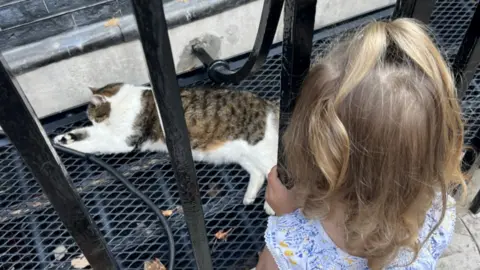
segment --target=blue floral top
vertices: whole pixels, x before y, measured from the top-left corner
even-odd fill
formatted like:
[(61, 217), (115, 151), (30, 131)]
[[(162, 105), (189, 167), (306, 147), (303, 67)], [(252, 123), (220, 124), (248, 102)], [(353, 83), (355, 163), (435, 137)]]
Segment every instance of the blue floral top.
[[(296, 270), (305, 269), (332, 269), (336, 270), (353, 269), (369, 269), (366, 259), (349, 255), (337, 247), (324, 230), (320, 221), (307, 219), (299, 209), (291, 214), (277, 217), (270, 217), (265, 235), (266, 244), (280, 270), (292, 269)], [(411, 251), (405, 249), (400, 252), (398, 256), (386, 269), (434, 269), (437, 261), (450, 242), (455, 223), (455, 200), (448, 196), (448, 206), (445, 217), (440, 226), (431, 236), (421, 249), (415, 262), (405, 267), (410, 262), (413, 255)], [(419, 240), (423, 242), (440, 218), (442, 209), (441, 199), (437, 198), (428, 212), (423, 226), (419, 235)]]

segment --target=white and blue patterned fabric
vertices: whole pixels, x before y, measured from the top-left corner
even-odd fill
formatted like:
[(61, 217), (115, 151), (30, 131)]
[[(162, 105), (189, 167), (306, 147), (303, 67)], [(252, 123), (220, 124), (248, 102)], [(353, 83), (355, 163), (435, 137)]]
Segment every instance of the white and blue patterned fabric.
[[(280, 270), (312, 270), (317, 269), (348, 270), (355, 269), (364, 270), (368, 269), (367, 260), (363, 258), (352, 256), (337, 247), (324, 230), (320, 221), (307, 219), (299, 209), (293, 213), (277, 217), (270, 217), (265, 235), (266, 245), (276, 262)], [(435, 269), (436, 263), (440, 256), (449, 244), (455, 225), (455, 200), (449, 196), (444, 220), (422, 247), (417, 258), (412, 264), (408, 265), (413, 257), (412, 252), (406, 249), (402, 250), (397, 257), (386, 269), (407, 269), (411, 270), (426, 269)], [(437, 197), (427, 215), (423, 226), (419, 234), (419, 240), (423, 242), (441, 217), (442, 205), (441, 198)]]

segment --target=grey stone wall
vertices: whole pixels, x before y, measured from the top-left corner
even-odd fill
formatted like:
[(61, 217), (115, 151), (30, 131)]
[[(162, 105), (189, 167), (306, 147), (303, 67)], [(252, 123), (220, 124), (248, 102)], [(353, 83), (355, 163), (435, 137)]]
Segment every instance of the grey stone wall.
[[(114, 46), (106, 46), (99, 50), (97, 45), (85, 52), (86, 45), (89, 41), (82, 38), (86, 28), (96, 28), (94, 24), (77, 28), (73, 31), (45, 39), (39, 42), (18, 47), (2, 52), (10, 66), (17, 68), (16, 77), (39, 118), (88, 102), (91, 93), (86, 86), (98, 86), (117, 81), (139, 84), (148, 82), (148, 74), (140, 41), (122, 42)], [(165, 5), (166, 18), (169, 23), (169, 35), (172, 46), (172, 53), (178, 73), (201, 66), (200, 62), (190, 55), (192, 62), (182, 65), (185, 59), (184, 51), (189, 45), (192, 39), (212, 34), (220, 39), (220, 48), (217, 52), (217, 59), (226, 59), (251, 50), (254, 43), (262, 10), (263, 0), (177, 0)], [(392, 5), (396, 0), (323, 0), (317, 2), (315, 21), (315, 30), (367, 12)], [(23, 61), (36, 57), (51, 58), (49, 48), (63, 50), (66, 45), (75, 47), (82, 52), (72, 57), (70, 46), (67, 55), (52, 62), (44, 63), (39, 67), (22, 72)], [(133, 25), (133, 15), (122, 17), (119, 27), (104, 27), (103, 22), (98, 22), (98, 27), (104, 32), (121, 32), (124, 39), (126, 33), (133, 33), (130, 29)], [(210, 15), (213, 5), (220, 2), (248, 3)], [(283, 28), (283, 17), (281, 17), (274, 40), (278, 42), (282, 40)], [(196, 3), (209, 5), (207, 9), (195, 9), (191, 6)], [(33, 45), (43, 46), (46, 50), (32, 50)], [(72, 35), (80, 39), (71, 39)], [(72, 40), (79, 44), (71, 44)], [(6, 0), (0, 0), (0, 5)]]
[(17, 46), (33, 42), (67, 31), (96, 22), (109, 19), (113, 17), (120, 17), (132, 13), (130, 0), (0, 0), (0, 51)]

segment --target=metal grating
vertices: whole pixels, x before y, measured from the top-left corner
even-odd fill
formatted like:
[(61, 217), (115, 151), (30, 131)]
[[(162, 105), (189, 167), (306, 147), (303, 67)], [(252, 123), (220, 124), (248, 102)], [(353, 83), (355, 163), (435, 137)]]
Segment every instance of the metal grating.
[(478, 1), (473, 0), (463, 0), (459, 1), (443, 0), (436, 0), (434, 9), (432, 13), (431, 22), (431, 28), (433, 29), (435, 37), (450, 60), (454, 60), (452, 58), (457, 52), (470, 21), (473, 16), (475, 7)]
[(465, 142), (468, 146), (471, 141), (476, 135), (480, 129), (480, 69), (479, 65), (476, 70), (475, 76), (466, 92), (464, 97), (462, 100), (462, 105), (463, 115), (465, 123)]
[[(474, 0), (470, 1), (466, 0), (459, 1), (437, 0), (435, 8), (432, 15), (431, 26), (434, 32), (435, 37), (449, 61), (452, 62), (456, 54), (471, 20), (473, 16), (475, 8), (478, 2)], [(462, 106), (465, 125), (465, 143), (468, 145), (480, 128), (480, 67), (478, 67), (474, 78), (464, 96), (462, 100)]]
[[(0, 269), (71, 269), (70, 261), (81, 253), (76, 245), (41, 192), (39, 187), (12, 146), (0, 140), (0, 226)], [(105, 236), (122, 269), (142, 269), (144, 261), (157, 258), (167, 265), (167, 239), (155, 216), (137, 199), (99, 167), (93, 165), (84, 160), (60, 153), (61, 158), (89, 211)], [(261, 198), (252, 206), (243, 206), (241, 202), (248, 182), (248, 174), (237, 165), (213, 166), (207, 164), (197, 163), (196, 167), (214, 265), (214, 269), (248, 269), (256, 264), (256, 253), (262, 248), (266, 219)], [(107, 155), (100, 157), (122, 173), (139, 189), (149, 197), (163, 210), (176, 210), (168, 219), (173, 232), (177, 251), (176, 269), (195, 269), (194, 259), (182, 214), (175, 182), (168, 156), (156, 153), (130, 153), (119, 155)], [(441, 0), (434, 13), (433, 26), (441, 46), (454, 53), (466, 28), (473, 9), (472, 1), (455, 1)], [(255, 92), (269, 100), (279, 94), (281, 57), (279, 49), (274, 49), (262, 69), (233, 88)], [(475, 82), (466, 94), (464, 102), (466, 119), (470, 119), (467, 125), (467, 133), (476, 131), (480, 125), (480, 102), (477, 97), (480, 93), (480, 72), (476, 73)], [(325, 49), (336, 34), (363, 24), (366, 20), (362, 19), (317, 33), (312, 58)], [(53, 135), (87, 124), (85, 115), (81, 113), (44, 126), (48, 133)], [(232, 230), (226, 241), (215, 241), (214, 234), (220, 230)], [(68, 250), (63, 258), (54, 258), (54, 249), (62, 245)], [(194, 84), (212, 84), (207, 80)], [(381, 19), (382, 13), (373, 16)]]

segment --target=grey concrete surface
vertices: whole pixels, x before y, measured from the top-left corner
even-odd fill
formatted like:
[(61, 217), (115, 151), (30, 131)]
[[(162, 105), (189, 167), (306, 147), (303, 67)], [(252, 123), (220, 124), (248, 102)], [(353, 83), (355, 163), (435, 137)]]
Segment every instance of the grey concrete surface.
[(439, 261), (437, 267), (440, 270), (480, 270), (480, 214), (474, 215), (468, 211), (469, 204), (477, 192), (480, 188), (480, 170), (477, 170), (474, 174), (468, 188), (468, 195), (465, 202), (457, 202), (457, 219), (454, 236), (450, 245)]
[[(28, 72), (17, 77), (20, 84), (38, 116), (40, 117), (64, 110), (88, 101), (89, 95), (88, 85), (98, 86), (107, 83), (118, 81), (133, 83), (144, 83), (148, 81), (148, 77), (141, 45), (137, 40), (71, 58)], [(185, 59), (184, 51), (186, 46), (194, 39), (208, 34), (218, 37), (220, 41), (219, 58), (226, 58), (249, 51), (253, 46), (257, 31), (263, 4), (263, 1), (255, 1), (248, 4), (169, 30), (169, 34), (174, 58), (179, 73), (200, 65), (199, 61), (190, 57)], [(337, 22), (392, 4), (396, 0), (330, 0), (328, 1), (318, 1), (315, 24), (316, 29)], [(283, 16), (281, 17), (275, 38), (276, 42), (281, 40), (283, 28)], [(80, 40), (78, 46), (82, 46)]]

